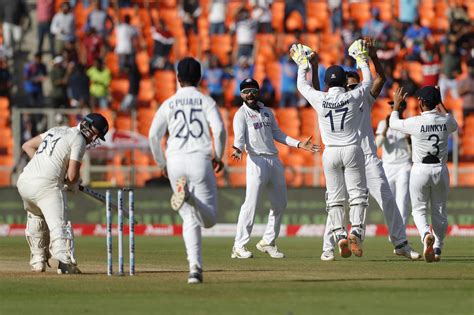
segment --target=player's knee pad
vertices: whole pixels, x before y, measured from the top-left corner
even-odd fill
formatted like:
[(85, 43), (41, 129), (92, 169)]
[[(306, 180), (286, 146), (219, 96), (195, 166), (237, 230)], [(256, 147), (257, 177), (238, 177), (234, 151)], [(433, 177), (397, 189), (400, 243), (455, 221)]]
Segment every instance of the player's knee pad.
[(43, 217), (34, 215), (28, 212), (27, 218), (27, 222), (25, 232), (26, 239), (29, 245), (31, 253), (30, 264), (34, 264), (40, 262), (46, 262), (49, 258), (49, 246), (50, 242), (49, 231), (46, 221)]
[(68, 232), (65, 223), (64, 225), (53, 228), (50, 235), (51, 239), (50, 250), (53, 257), (59, 261), (65, 264), (71, 264), (72, 262), (71, 260), (68, 242)]
[(328, 221), (330, 230), (334, 233), (338, 234), (345, 233), (344, 222), (344, 210), (343, 206), (339, 205), (334, 205), (336, 206), (328, 207)]

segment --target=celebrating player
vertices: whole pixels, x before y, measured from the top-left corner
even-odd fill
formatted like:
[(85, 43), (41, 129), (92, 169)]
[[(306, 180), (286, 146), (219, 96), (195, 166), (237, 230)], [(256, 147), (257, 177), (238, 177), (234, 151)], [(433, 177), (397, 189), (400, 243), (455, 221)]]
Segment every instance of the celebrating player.
[[(223, 167), (222, 158), (226, 137), (223, 121), (214, 100), (198, 91), (197, 86), (201, 78), (201, 65), (197, 60), (188, 57), (179, 61), (177, 69), (177, 77), (181, 87), (176, 93), (162, 104), (156, 113), (149, 132), (150, 147), (155, 160), (165, 175), (169, 177), (172, 188), (174, 192), (171, 199), (171, 205), (174, 210), (178, 211), (183, 220), (183, 234), (190, 271), (188, 284), (202, 283), (201, 227), (209, 228), (215, 225), (217, 213), (217, 193), (216, 180), (213, 171), (220, 172)], [(167, 130), (169, 134), (165, 159), (161, 145), (162, 140)], [(212, 155), (213, 149), (210, 128), (214, 139), (214, 159)]]
[[(394, 93), (394, 105), (389, 122), (391, 129), (412, 135), (413, 165), (410, 176), (410, 195), (414, 220), (424, 245), (423, 256), (426, 262), (440, 261), (446, 232), (448, 225), (446, 204), (449, 187), (449, 173), (446, 164), (448, 157), (448, 136), (457, 130), (458, 126), (455, 120), (446, 110), (442, 103), (439, 90), (432, 86), (426, 86), (417, 91), (418, 104), (421, 111), (421, 115), (405, 119), (399, 119), (399, 110), (402, 102), (406, 99), (407, 95), (401, 88)], [(434, 236), (431, 232), (427, 219), (428, 202), (431, 204), (431, 216)]]
[(23, 144), (22, 148), (31, 159), (24, 169), (17, 182), (17, 186), (27, 212), (27, 224), (25, 232), (31, 252), (30, 266), (33, 272), (44, 272), (50, 256), (59, 261), (58, 274), (73, 274), (80, 273), (74, 254), (72, 226), (67, 223), (67, 202), (64, 188), (77, 193), (79, 182), (81, 162), (87, 145), (98, 145), (100, 139), (104, 141), (104, 137), (108, 130), (108, 124), (105, 118), (99, 114), (93, 113), (86, 116), (77, 128), (61, 127), (55, 127), (31, 139)]
[[(310, 68), (307, 53), (300, 44), (296, 45), (291, 49), (290, 54), (298, 65), (297, 87), (300, 92), (317, 112), (322, 139), (325, 146), (323, 154), (323, 166), (326, 179), (326, 204), (330, 229), (334, 236), (342, 257), (348, 257), (353, 253), (359, 257), (363, 255), (362, 243), (365, 232), (365, 214), (368, 203), (368, 194), (365, 174), (364, 155), (360, 145), (359, 127), (363, 111), (369, 110), (367, 103), (362, 101), (368, 98), (372, 85), (372, 79), (368, 63), (368, 58), (363, 42), (356, 42), (357, 47), (351, 45), (351, 51), (357, 58), (358, 66), (362, 69), (363, 79), (362, 84), (351, 91), (346, 91), (345, 87), (347, 80), (345, 72), (340, 66), (332, 66), (327, 69), (325, 76), (325, 82), (329, 88), (328, 92), (322, 92), (314, 89), (306, 79), (306, 75)], [(345, 229), (344, 219), (345, 215), (344, 208), (346, 197), (346, 189), (349, 196), (351, 231), (349, 237)]]
[[(383, 168), (387, 177), (390, 188), (394, 196), (405, 226), (405, 228), (410, 214), (409, 203), (410, 205), (409, 192), (409, 182), (411, 166), (411, 139), (405, 134), (394, 130), (389, 127), (389, 115), (386, 119), (379, 122), (375, 137), (377, 147), (382, 147), (382, 154)], [(402, 118), (403, 113), (407, 105), (405, 101), (400, 104), (399, 117)], [(388, 103), (393, 107), (393, 101)]]
[(247, 78), (240, 83), (241, 96), (244, 103), (235, 114), (233, 122), (234, 140), (232, 158), (236, 160), (241, 160), (244, 147), (248, 155), (246, 171), (246, 197), (238, 218), (237, 231), (232, 251), (231, 258), (252, 258), (252, 253), (245, 246), (249, 241), (254, 222), (255, 212), (259, 196), (264, 187), (269, 187), (269, 198), (272, 206), (270, 210), (266, 229), (262, 239), (256, 245), (257, 249), (268, 254), (273, 258), (284, 258), (284, 254), (278, 250), (275, 241), (279, 234), (282, 216), (287, 204), (287, 191), (283, 167), (278, 157), (278, 152), (274, 144), (274, 140), (286, 145), (317, 153), (319, 146), (311, 144), (311, 137), (302, 142), (288, 136), (281, 131), (271, 110), (258, 101), (259, 86), (258, 82), (251, 78)]
[[(368, 53), (374, 64), (376, 75), (370, 92), (364, 100), (367, 110), (363, 110), (361, 121), (359, 127), (359, 132), (361, 139), (361, 147), (364, 153), (365, 165), (365, 173), (367, 180), (367, 184), (370, 195), (374, 198), (380, 207), (384, 215), (388, 228), (391, 241), (395, 248), (394, 253), (412, 259), (419, 259), (421, 256), (408, 245), (408, 243), (404, 224), (388, 182), (381, 162), (377, 156), (377, 150), (371, 125), (371, 110), (375, 100), (379, 95), (385, 81), (385, 76), (382, 65), (377, 56), (375, 46), (375, 42), (371, 39), (367, 39), (366, 44), (368, 49)], [(330, 237), (331, 232), (327, 221), (324, 235), (323, 252), (321, 256), (321, 260), (328, 261), (334, 260), (334, 240)], [(357, 72), (347, 72), (347, 90), (351, 91), (358, 87), (360, 82), (360, 78)], [(310, 59), (313, 70), (313, 87), (317, 76), (317, 62), (313, 62), (316, 58), (312, 57)], [(319, 83), (315, 84), (318, 88)]]

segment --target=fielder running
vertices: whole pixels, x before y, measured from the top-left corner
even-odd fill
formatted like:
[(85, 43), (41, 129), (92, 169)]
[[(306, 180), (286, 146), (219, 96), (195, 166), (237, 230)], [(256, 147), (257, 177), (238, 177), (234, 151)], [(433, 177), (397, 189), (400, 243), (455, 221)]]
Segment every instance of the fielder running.
[(305, 141), (301, 142), (285, 134), (279, 127), (271, 109), (265, 107), (263, 103), (257, 101), (259, 90), (258, 82), (249, 77), (240, 83), (241, 96), (244, 102), (235, 115), (233, 120), (234, 140), (232, 158), (239, 161), (242, 159), (242, 153), (245, 147), (248, 155), (246, 171), (246, 195), (244, 203), (241, 208), (237, 225), (237, 231), (232, 251), (231, 258), (239, 258), (244, 259), (253, 257), (253, 253), (246, 249), (246, 245), (249, 241), (254, 222), (256, 208), (261, 191), (265, 188), (269, 188), (269, 198), (272, 206), (270, 210), (266, 229), (262, 238), (255, 247), (260, 251), (268, 254), (273, 258), (284, 258), (284, 254), (278, 250), (275, 241), (279, 234), (282, 216), (287, 204), (287, 192), (283, 166), (278, 157), (278, 152), (274, 144), (274, 140), (286, 145), (317, 153), (319, 146), (311, 144), (311, 137)]
[[(406, 119), (399, 119), (399, 110), (401, 102), (406, 99), (406, 93), (404, 94), (402, 89), (398, 89), (394, 95), (394, 106), (389, 120), (390, 128), (411, 135), (413, 152), (413, 165), (410, 176), (410, 195), (414, 220), (424, 245), (423, 256), (426, 262), (440, 261), (446, 232), (448, 225), (446, 204), (449, 187), (449, 172), (446, 164), (448, 157), (448, 136), (457, 130), (458, 126), (455, 120), (446, 110), (442, 103), (439, 90), (432, 86), (426, 86), (417, 91), (418, 104), (422, 114)], [(428, 202), (431, 207), (431, 218), (433, 229), (433, 235), (427, 220)]]
[[(404, 226), (406, 227), (410, 212), (409, 206), (410, 202), (409, 195), (409, 182), (411, 167), (411, 151), (410, 138), (406, 134), (396, 131), (389, 127), (389, 115), (386, 119), (379, 122), (376, 132), (376, 136), (375, 140), (378, 147), (382, 147), (382, 154), (383, 168), (387, 177), (390, 188), (395, 198), (399, 210), (402, 217)], [(399, 117), (402, 118), (403, 113), (406, 108), (406, 102), (401, 102), (399, 112)], [(388, 103), (393, 107), (393, 101)]]
[[(323, 166), (326, 179), (326, 204), (330, 229), (334, 236), (342, 257), (349, 257), (352, 253), (360, 257), (363, 253), (362, 244), (365, 232), (365, 215), (368, 204), (368, 194), (365, 174), (364, 157), (360, 144), (360, 136), (358, 130), (363, 112), (369, 109), (363, 100), (368, 97), (372, 86), (372, 79), (368, 63), (368, 57), (362, 42), (358, 42), (358, 46), (355, 52), (358, 65), (362, 70), (363, 80), (360, 86), (351, 91), (346, 91), (346, 73), (340, 66), (332, 66), (327, 69), (325, 76), (325, 82), (329, 88), (328, 92), (321, 92), (313, 88), (307, 80), (306, 75), (310, 68), (308, 57), (301, 44), (294, 45), (290, 51), (292, 58), (298, 65), (298, 71), (297, 86), (299, 91), (308, 101), (318, 114), (318, 120), (325, 149), (323, 153)], [(351, 231), (348, 237), (344, 222), (345, 214), (344, 207), (346, 199), (346, 189), (349, 196)]]
[[(365, 173), (367, 180), (367, 185), (370, 195), (375, 199), (383, 213), (389, 232), (391, 242), (395, 248), (393, 253), (412, 259), (419, 259), (421, 256), (410, 247), (408, 243), (404, 224), (386, 177), (380, 160), (377, 156), (377, 150), (371, 123), (371, 110), (376, 99), (379, 95), (385, 81), (385, 76), (382, 65), (377, 56), (375, 47), (375, 43), (372, 39), (368, 39), (366, 43), (369, 55), (373, 62), (376, 72), (373, 85), (368, 95), (363, 101), (366, 105), (367, 110), (363, 110), (359, 128), (359, 132), (361, 139), (361, 147), (364, 153), (365, 165)], [(334, 252), (334, 240), (331, 236), (331, 232), (329, 226), (329, 222), (326, 222), (321, 260), (326, 261), (331, 261), (335, 259)], [(351, 91), (358, 87), (360, 82), (360, 78), (357, 72), (347, 72), (347, 90)], [(313, 72), (313, 84), (317, 73), (317, 62), (312, 62)], [(318, 82), (316, 86), (320, 86)]]
[(108, 124), (105, 118), (99, 114), (93, 113), (84, 117), (79, 126), (74, 128), (64, 127), (55, 127), (31, 139), (23, 144), (22, 148), (31, 159), (22, 172), (17, 183), (17, 187), (27, 212), (27, 224), (25, 232), (27, 241), (30, 247), (31, 255), (30, 264), (33, 272), (45, 272), (48, 260), (51, 256), (59, 262), (57, 273), (62, 274), (71, 274), (80, 273), (74, 254), (72, 227), (67, 219), (67, 201), (64, 189), (77, 192), (79, 184), (80, 168), (83, 156), (88, 145), (94, 146), (100, 143), (98, 139), (105, 141), (104, 137), (108, 130)]
[[(214, 169), (217, 173), (222, 170), (223, 164), (221, 160), (225, 144), (226, 135), (223, 121), (214, 100), (198, 91), (197, 86), (201, 78), (201, 64), (193, 58), (183, 58), (178, 64), (177, 71), (177, 77), (181, 87), (176, 93), (162, 104), (156, 113), (149, 132), (149, 142), (156, 163), (161, 167), (164, 174), (169, 177), (173, 192), (171, 203), (172, 208), (179, 213), (183, 220), (183, 237), (186, 249), (190, 272), (188, 279), (189, 284), (202, 283), (203, 279), (202, 275), (201, 228), (209, 228), (215, 225), (217, 214), (217, 190)], [(165, 159), (161, 144), (162, 139), (167, 131), (169, 132)], [(211, 128), (214, 141), (214, 159), (211, 135), (209, 127)]]

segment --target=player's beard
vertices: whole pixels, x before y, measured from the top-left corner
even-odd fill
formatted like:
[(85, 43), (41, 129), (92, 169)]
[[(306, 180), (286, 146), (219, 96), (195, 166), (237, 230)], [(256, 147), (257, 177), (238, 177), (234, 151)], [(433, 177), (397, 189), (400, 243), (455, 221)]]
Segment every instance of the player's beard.
[(254, 110), (259, 110), (258, 102), (257, 98), (254, 98), (250, 99), (247, 97), (244, 101), (245, 104), (249, 107)]

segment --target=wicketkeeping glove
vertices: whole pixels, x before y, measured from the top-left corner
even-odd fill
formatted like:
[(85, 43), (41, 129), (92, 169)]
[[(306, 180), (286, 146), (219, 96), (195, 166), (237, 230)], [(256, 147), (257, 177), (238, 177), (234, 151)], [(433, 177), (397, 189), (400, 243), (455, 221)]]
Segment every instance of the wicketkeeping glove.
[(357, 63), (357, 67), (359, 68), (363, 65), (368, 66), (368, 52), (366, 48), (365, 47), (364, 42), (361, 38), (352, 43), (348, 50), (349, 55), (355, 59)]
[(298, 66), (303, 68), (304, 70), (308, 69), (310, 65), (307, 56), (310, 52), (306, 51), (310, 48), (304, 48), (306, 47), (301, 44), (293, 44), (290, 49), (290, 55), (293, 60)]

